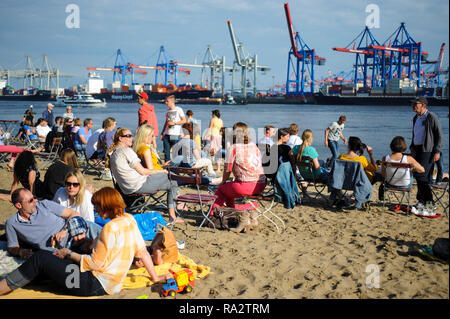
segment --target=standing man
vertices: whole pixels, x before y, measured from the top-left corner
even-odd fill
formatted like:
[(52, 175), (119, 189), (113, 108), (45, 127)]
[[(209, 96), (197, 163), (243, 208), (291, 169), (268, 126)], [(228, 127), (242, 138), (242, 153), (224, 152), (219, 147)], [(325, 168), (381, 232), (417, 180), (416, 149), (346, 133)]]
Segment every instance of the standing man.
[(53, 109), (53, 104), (49, 103), (47, 104), (47, 108), (42, 114), (42, 118), (46, 119), (47, 122), (49, 127), (53, 127), (54, 123), (54, 115), (52, 111)]
[(346, 115), (341, 115), (337, 122), (332, 122), (329, 126), (325, 131), (325, 146), (329, 148), (332, 154), (331, 161), (330, 159), (329, 166), (331, 166), (339, 154), (339, 146), (338, 143), (341, 138), (344, 142), (344, 144), (347, 144), (347, 140), (342, 133), (344, 129), (344, 124), (346, 120)]
[(165, 123), (163, 127), (163, 132), (160, 136), (160, 138), (163, 142), (165, 158), (165, 162), (168, 162), (171, 158), (170, 153), (171, 147), (179, 141), (181, 132), (181, 126), (186, 122), (186, 118), (183, 110), (175, 105), (176, 100), (174, 95), (166, 96), (165, 103), (169, 109), (166, 112), (166, 116)]
[(156, 140), (156, 136), (158, 136), (158, 124), (156, 115), (154, 110), (154, 106), (148, 103), (148, 96), (146, 92), (142, 91), (142, 92), (138, 93), (138, 102), (141, 106), (138, 111), (138, 116), (139, 118), (138, 123), (138, 127), (143, 124), (147, 124), (151, 125), (154, 129), (154, 136), (152, 144), (155, 150), (157, 147)]
[(412, 141), (410, 148), (412, 156), (424, 167), (425, 171), (424, 173), (415, 173), (418, 189), (417, 194), (417, 199), (420, 204), (424, 205), (433, 201), (432, 193), (429, 184), (433, 173), (434, 163), (439, 160), (442, 152), (443, 136), (441, 125), (437, 116), (433, 113), (427, 110), (428, 103), (426, 97), (418, 97), (410, 102), (411, 103), (413, 110), (416, 114), (413, 119)]

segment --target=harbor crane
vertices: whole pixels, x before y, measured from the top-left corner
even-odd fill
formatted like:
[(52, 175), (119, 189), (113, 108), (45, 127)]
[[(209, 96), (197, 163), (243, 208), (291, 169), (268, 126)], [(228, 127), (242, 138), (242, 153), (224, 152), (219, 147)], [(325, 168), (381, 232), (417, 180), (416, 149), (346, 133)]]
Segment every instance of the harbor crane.
[(428, 66), (424, 66), (421, 73), (422, 78), (422, 82), (428, 87), (442, 87), (441, 79), (443, 59), (446, 46), (446, 43), (442, 43), (437, 60), (435, 61), (429, 61), (422, 63)]
[(247, 78), (247, 73), (253, 71), (253, 93), (255, 97), (257, 94), (257, 71), (265, 72), (271, 69), (267, 66), (258, 65), (258, 58), (257, 54), (250, 56), (250, 54), (246, 54), (242, 43), (237, 43), (235, 37), (234, 31), (230, 19), (227, 22), (232, 43), (235, 55), (235, 59), (233, 63), (233, 67), (231, 68), (232, 76), (232, 87), (231, 89), (233, 93), (234, 87), (234, 72), (240, 68), (241, 68), (240, 91), (244, 98), (248, 97), (247, 96), (247, 89), (252, 86), (250, 82)]
[(131, 63), (125, 61), (125, 59), (120, 48), (116, 52), (116, 56), (114, 66), (113, 68), (97, 67), (86, 67), (87, 70), (104, 71), (113, 71), (113, 82), (117, 82), (116, 81), (119, 75), (121, 75), (121, 83), (122, 85), (126, 84), (126, 75), (129, 74), (131, 75), (131, 83), (134, 83), (134, 73), (138, 73), (146, 75), (148, 72), (144, 70), (140, 70), (135, 68)]
[(324, 65), (326, 60), (325, 58), (320, 57), (316, 54), (314, 49), (310, 49), (308, 45), (303, 41), (297, 32), (294, 32), (291, 16), (288, 3), (284, 3), (285, 14), (290, 37), (291, 47), (288, 57), (287, 79), (286, 84), (286, 95), (300, 96), (311, 95), (314, 93), (314, 79), (315, 75), (314, 70), (315, 65)]
[[(362, 82), (364, 86), (373, 87), (386, 87), (387, 81), (396, 78), (406, 78), (417, 81), (417, 86), (420, 86), (421, 63), (427, 60), (428, 53), (423, 51), (421, 42), (414, 41), (407, 31), (404, 22), (400, 26), (382, 45), (377, 41), (367, 26), (350, 44), (343, 48), (337, 47), (332, 48), (334, 51), (352, 53), (356, 55), (354, 67), (355, 72), (354, 81), (354, 86), (356, 89), (358, 83)], [(369, 73), (371, 68), (371, 76)], [(349, 47), (353, 44), (352, 48)]]
[(10, 85), (10, 80), (13, 78), (19, 79), (23, 79), (23, 88), (39, 88), (47, 90), (51, 90), (52, 88), (56, 88), (56, 90), (59, 90), (59, 86), (60, 78), (72, 77), (72, 75), (62, 73), (58, 68), (54, 68), (50, 65), (47, 54), (43, 54), (42, 65), (39, 69), (32, 61), (30, 56), (26, 55), (25, 58), (25, 69), (16, 71), (6, 70), (0, 72), (0, 77), (5, 79), (7, 81), (7, 85)]

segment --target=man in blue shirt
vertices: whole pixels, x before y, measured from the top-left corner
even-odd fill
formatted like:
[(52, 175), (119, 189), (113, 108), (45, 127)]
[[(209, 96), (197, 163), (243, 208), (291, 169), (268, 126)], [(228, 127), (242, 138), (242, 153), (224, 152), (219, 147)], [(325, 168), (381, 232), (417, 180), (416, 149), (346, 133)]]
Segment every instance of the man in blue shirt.
[(75, 139), (75, 146), (77, 150), (86, 150), (87, 142), (92, 135), (93, 122), (91, 118), (86, 118), (84, 121), (82, 129), (81, 127), (76, 134)]
[[(75, 216), (81, 216), (78, 212), (60, 205), (53, 201), (45, 200), (37, 202), (36, 199), (30, 191), (24, 188), (19, 188), (12, 193), (11, 200), (15, 208), (19, 211), (6, 221), (6, 234), (8, 251), (13, 255), (25, 259), (31, 256), (33, 249), (39, 249), (51, 251), (55, 251), (57, 249), (51, 245), (57, 241), (61, 246), (66, 245), (69, 238), (66, 226), (68, 220)], [(20, 246), (27, 245), (32, 249), (26, 249)]]

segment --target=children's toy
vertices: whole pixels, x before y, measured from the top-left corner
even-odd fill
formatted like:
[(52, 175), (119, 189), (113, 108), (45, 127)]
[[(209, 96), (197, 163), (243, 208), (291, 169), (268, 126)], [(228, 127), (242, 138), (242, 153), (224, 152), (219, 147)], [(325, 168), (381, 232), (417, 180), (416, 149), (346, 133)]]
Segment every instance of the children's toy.
[(166, 297), (169, 295), (173, 297), (179, 292), (190, 293), (195, 285), (194, 280), (194, 276), (191, 270), (185, 268), (184, 270), (176, 272), (169, 270), (173, 277), (174, 278), (167, 279), (166, 283), (164, 284), (162, 289), (161, 294)]

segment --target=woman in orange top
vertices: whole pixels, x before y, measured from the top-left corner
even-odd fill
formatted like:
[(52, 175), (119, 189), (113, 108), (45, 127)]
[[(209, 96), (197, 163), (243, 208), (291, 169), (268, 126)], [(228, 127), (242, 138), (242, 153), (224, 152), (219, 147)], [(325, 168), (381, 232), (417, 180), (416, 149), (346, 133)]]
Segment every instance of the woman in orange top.
[(46, 251), (37, 251), (25, 262), (0, 282), (0, 295), (4, 294), (26, 285), (40, 274), (45, 274), (59, 285), (69, 290), (70, 294), (80, 296), (95, 296), (116, 293), (120, 291), (129, 269), (132, 264), (134, 257), (140, 258), (151, 277), (152, 281), (160, 281), (169, 278), (170, 274), (163, 276), (157, 276), (155, 271), (154, 266), (136, 222), (132, 216), (123, 212), (126, 206), (117, 190), (110, 187), (105, 187), (93, 194), (92, 201), (95, 209), (103, 219), (112, 219), (103, 228), (100, 234), (94, 242), (92, 253), (88, 255), (81, 255), (73, 252), (66, 248), (61, 249), (53, 253)]
[[(338, 158), (342, 160), (355, 161), (360, 162), (367, 176), (372, 184), (375, 182), (374, 175), (377, 170), (377, 165), (373, 157), (373, 149), (369, 146), (362, 143), (358, 137), (351, 136), (348, 140), (348, 144), (347, 146), (348, 150), (348, 154), (341, 154)], [(364, 149), (366, 149), (369, 155), (370, 159), (370, 164), (366, 157), (362, 155), (364, 153)]]

